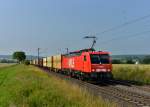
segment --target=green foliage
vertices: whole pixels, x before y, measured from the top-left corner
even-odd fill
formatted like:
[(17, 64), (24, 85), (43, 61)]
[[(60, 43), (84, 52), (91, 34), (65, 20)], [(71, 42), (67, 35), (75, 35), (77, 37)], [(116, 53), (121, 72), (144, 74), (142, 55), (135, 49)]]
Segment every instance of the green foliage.
[(7, 63), (9, 62), (5, 59), (2, 59), (0, 62), (3, 63)]
[(127, 59), (126, 64), (134, 64), (135, 62), (131, 59)]
[(150, 64), (150, 56), (146, 56), (146, 58), (145, 56), (142, 62), (145, 64)]
[(25, 60), (24, 63), (26, 65), (30, 65), (30, 61), (29, 60)]
[(134, 64), (135, 62), (131, 59), (127, 58), (129, 59), (124, 60), (118, 59), (114, 59), (112, 60), (112, 64)]
[(112, 64), (119, 64), (123, 63), (119, 60), (116, 59), (112, 60)]
[(26, 58), (25, 52), (18, 51), (13, 53), (13, 58), (18, 60), (20, 62), (24, 61)]
[(14, 60), (2, 59), (1, 61), (0, 59), (0, 63), (16, 63), (16, 61)]
[(32, 66), (26, 66), (22, 64), (4, 68), (0, 68), (0, 106), (3, 107), (111, 107), (115, 107), (115, 104), (106, 102), (99, 98), (91, 95), (85, 90), (83, 90), (79, 87), (64, 80), (61, 80), (55, 77), (49, 76), (44, 72), (43, 72), (37, 68)]

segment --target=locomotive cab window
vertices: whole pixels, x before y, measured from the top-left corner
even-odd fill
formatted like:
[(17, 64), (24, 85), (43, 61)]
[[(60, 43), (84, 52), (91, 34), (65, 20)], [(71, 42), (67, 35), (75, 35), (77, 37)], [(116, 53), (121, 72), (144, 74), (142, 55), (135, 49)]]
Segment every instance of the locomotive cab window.
[(91, 63), (94, 64), (109, 64), (109, 58), (110, 58), (108, 54), (92, 54), (90, 55), (91, 59)]
[(86, 56), (84, 56), (84, 61), (86, 61)]

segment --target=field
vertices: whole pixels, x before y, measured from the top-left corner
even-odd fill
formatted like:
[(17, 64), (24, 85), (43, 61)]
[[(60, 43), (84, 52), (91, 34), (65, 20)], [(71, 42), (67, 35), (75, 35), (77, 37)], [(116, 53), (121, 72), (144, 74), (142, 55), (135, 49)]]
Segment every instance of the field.
[(115, 78), (125, 80), (129, 80), (134, 82), (140, 85), (145, 84), (150, 84), (150, 65), (136, 65), (120, 64), (114, 64), (113, 67), (113, 74)]
[(67, 80), (61, 80), (55, 77), (51, 77), (37, 68), (32, 66), (18, 65), (12, 65), (12, 66), (0, 68), (0, 107), (113, 107), (117, 106), (113, 103), (110, 103), (102, 100), (102, 99), (89, 94), (85, 89), (81, 89), (79, 86), (71, 84), (72, 83), (67, 82)]
[(14, 63), (0, 63), (0, 68), (9, 66), (14, 65)]

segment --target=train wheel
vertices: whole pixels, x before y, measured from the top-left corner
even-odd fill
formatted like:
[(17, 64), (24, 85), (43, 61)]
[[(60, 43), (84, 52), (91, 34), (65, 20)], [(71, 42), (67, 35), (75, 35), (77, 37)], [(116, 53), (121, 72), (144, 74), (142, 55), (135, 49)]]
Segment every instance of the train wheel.
[(79, 78), (80, 80), (84, 81), (85, 80), (84, 75), (80, 75)]
[(74, 72), (72, 72), (70, 73), (71, 77), (75, 77), (75, 76)]

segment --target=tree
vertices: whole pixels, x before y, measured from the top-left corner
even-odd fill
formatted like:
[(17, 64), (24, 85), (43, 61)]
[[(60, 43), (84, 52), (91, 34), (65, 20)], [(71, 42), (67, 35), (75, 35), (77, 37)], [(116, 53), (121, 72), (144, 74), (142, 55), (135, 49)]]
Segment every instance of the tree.
[(23, 62), (26, 58), (25, 52), (19, 51), (15, 52), (13, 54), (13, 59), (15, 59), (19, 61), (19, 63)]
[(144, 63), (142, 64), (150, 64), (150, 56), (145, 56), (142, 62)]
[(135, 62), (131, 59), (127, 59), (126, 63), (129, 64), (134, 64)]
[(29, 65), (30, 63), (30, 61), (29, 60), (25, 60), (24, 63), (25, 65)]
[(112, 64), (121, 64), (122, 63), (121, 60), (117, 59), (113, 59), (112, 62)]
[(1, 63), (7, 63), (9, 62), (5, 59), (2, 59), (0, 62)]

